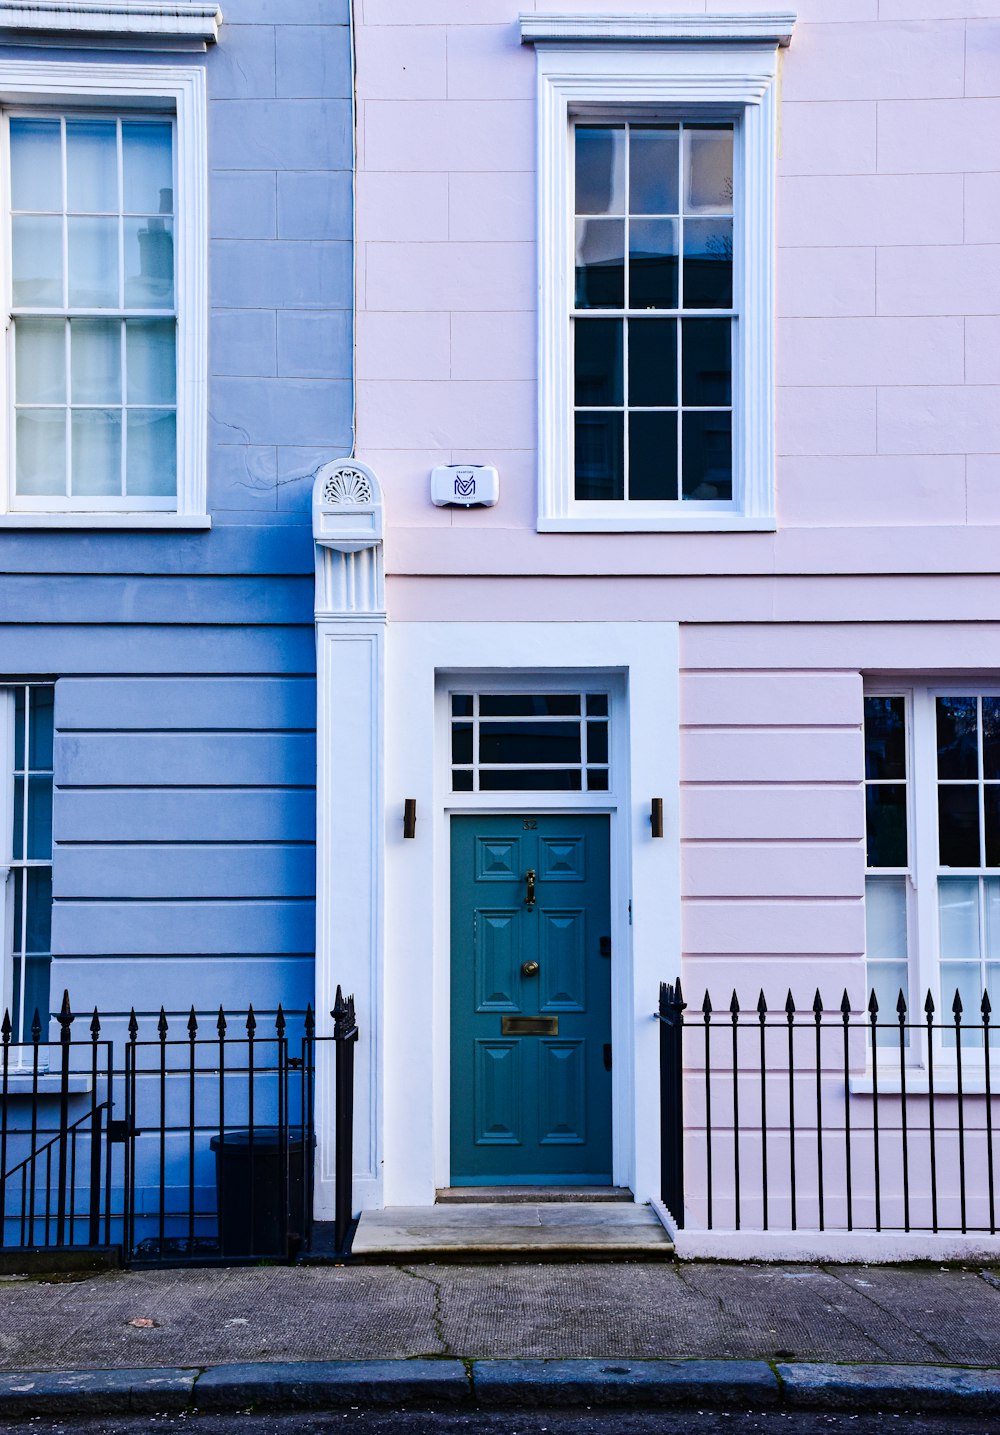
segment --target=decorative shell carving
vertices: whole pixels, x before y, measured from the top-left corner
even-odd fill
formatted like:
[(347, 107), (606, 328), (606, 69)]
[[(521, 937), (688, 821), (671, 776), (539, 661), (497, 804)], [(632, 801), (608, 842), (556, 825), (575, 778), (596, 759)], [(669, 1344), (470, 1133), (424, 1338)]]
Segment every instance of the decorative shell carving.
[(329, 505), (370, 505), (374, 503), (375, 497), (371, 483), (367, 475), (359, 469), (345, 466), (340, 468), (326, 479), (323, 489), (323, 503)]

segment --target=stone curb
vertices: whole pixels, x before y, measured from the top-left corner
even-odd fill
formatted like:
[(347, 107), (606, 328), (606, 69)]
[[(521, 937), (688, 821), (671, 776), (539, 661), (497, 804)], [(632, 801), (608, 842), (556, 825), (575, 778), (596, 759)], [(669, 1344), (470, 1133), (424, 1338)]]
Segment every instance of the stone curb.
[(870, 1412), (909, 1410), (990, 1414), (1000, 1412), (1000, 1370), (910, 1365), (840, 1365), (820, 1363), (787, 1363), (773, 1368), (761, 1360), (505, 1360), (399, 1359), (382, 1361), (286, 1362), (218, 1365), (203, 1372), (184, 1368), (0, 1373), (0, 1417), (42, 1415), (70, 1416), (134, 1412), (151, 1413), (193, 1409), (219, 1411), (257, 1408), (320, 1409), (462, 1406), (532, 1409), (581, 1406), (651, 1408), (707, 1406), (750, 1410), (776, 1406)]

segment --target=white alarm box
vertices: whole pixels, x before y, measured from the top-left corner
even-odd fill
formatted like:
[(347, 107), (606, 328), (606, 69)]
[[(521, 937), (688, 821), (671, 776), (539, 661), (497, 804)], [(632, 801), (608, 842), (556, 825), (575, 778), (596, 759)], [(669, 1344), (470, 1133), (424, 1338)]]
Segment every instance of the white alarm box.
[(454, 464), (434, 466), (431, 473), (431, 501), (438, 506), (495, 506), (499, 497), (499, 477), (497, 469), (491, 465)]

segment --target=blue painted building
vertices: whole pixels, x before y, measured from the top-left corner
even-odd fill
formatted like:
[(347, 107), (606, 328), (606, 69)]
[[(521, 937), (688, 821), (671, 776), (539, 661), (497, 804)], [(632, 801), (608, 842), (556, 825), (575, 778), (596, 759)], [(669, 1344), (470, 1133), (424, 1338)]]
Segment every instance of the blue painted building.
[(0, 104), (10, 162), (2, 187), (11, 321), (4, 364), (7, 477), (0, 516), (0, 746), (4, 769), (4, 997), (20, 1034), (69, 988), (75, 1010), (136, 1011), (301, 1008), (314, 997), (315, 662), (311, 493), (316, 468), (352, 447), (352, 138), (351, 49), (346, 0), (282, 0), (280, 12), (265, 0), (229, 0), (223, 24), (214, 4), (118, 0), (90, 14), (74, 0), (44, 15), (17, 0), (0, 6)]

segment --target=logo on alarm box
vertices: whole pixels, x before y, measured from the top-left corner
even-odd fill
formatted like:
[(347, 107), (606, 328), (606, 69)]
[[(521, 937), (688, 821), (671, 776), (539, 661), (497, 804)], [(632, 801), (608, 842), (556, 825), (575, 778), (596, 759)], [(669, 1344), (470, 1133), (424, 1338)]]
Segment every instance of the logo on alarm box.
[(476, 479), (470, 472), (456, 475), (454, 486), (454, 490), (456, 497), (467, 498), (475, 496), (476, 490)]

